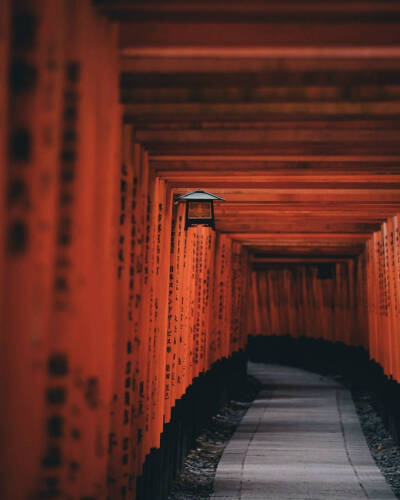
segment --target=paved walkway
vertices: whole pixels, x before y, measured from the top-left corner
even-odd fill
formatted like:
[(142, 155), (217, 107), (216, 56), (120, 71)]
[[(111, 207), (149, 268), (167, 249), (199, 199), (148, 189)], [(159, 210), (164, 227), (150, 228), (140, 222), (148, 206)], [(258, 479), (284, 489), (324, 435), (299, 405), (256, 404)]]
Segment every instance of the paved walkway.
[(225, 449), (217, 470), (214, 486), (215, 492), (212, 498), (219, 499), (317, 500), (379, 500), (396, 499), (382, 476), (368, 450), (355, 410), (350, 393), (340, 385), (319, 375), (293, 368), (271, 365), (250, 363), (248, 371), (265, 385), (245, 416)]

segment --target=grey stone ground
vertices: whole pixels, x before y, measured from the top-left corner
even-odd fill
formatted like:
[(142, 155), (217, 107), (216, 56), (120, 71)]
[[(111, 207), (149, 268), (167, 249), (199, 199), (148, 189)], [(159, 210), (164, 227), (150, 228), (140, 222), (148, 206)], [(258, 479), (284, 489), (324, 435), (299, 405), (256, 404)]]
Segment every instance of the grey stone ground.
[(322, 376), (294, 368), (271, 365), (249, 363), (249, 373), (264, 383), (262, 389), (226, 447), (218, 466), (214, 484), (214, 499), (323, 500), (387, 500), (395, 497), (371, 457), (349, 392), (339, 384)]

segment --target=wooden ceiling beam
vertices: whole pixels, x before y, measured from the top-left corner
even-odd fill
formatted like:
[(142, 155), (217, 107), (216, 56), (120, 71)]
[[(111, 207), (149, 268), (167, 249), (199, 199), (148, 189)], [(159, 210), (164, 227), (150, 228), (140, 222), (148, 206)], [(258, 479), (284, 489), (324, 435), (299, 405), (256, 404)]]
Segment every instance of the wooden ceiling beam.
[(282, 172), (276, 171), (272, 173), (266, 173), (260, 171), (232, 172), (229, 169), (225, 171), (221, 169), (220, 171), (208, 172), (190, 171), (186, 172), (178, 171), (165, 171), (157, 172), (157, 177), (164, 179), (172, 183), (177, 182), (189, 182), (193, 184), (197, 182), (209, 182), (210, 184), (227, 181), (239, 184), (254, 183), (269, 183), (275, 187), (284, 182), (287, 187), (288, 183), (295, 185), (305, 185), (318, 187), (322, 183), (331, 183), (336, 187), (351, 187), (351, 184), (362, 186), (367, 183), (372, 187), (376, 184), (376, 186), (397, 188), (400, 181), (400, 174), (387, 174), (383, 172), (379, 174), (358, 173), (352, 171), (332, 173), (324, 171), (307, 172), (303, 174), (284, 171)]
[(143, 88), (132, 85), (121, 86), (121, 99), (124, 104), (155, 102), (159, 103), (178, 102), (285, 102), (304, 102), (310, 99), (323, 102), (332, 102), (344, 100), (366, 102), (379, 100), (384, 101), (391, 101), (400, 98), (400, 85), (396, 84), (388, 85), (372, 85), (367, 82), (363, 84), (321, 85), (305, 86), (293, 84), (285, 87), (279, 85), (269, 86), (256, 86), (250, 83), (241, 86), (225, 84), (218, 87), (205, 83), (203, 87), (198, 84), (194, 87), (188, 85), (177, 87), (170, 85), (163, 87), (150, 87), (146, 86)]
[(342, 203), (339, 205), (336, 203), (310, 203), (306, 204), (288, 203), (281, 203), (275, 204), (265, 203), (252, 205), (244, 203), (226, 203), (222, 204), (218, 204), (214, 206), (216, 215), (226, 217), (238, 215), (260, 217), (265, 216), (306, 217), (366, 217), (368, 213), (372, 217), (385, 217), (386, 214), (398, 209), (398, 203), (386, 204), (374, 203), (366, 204)]
[(256, 271), (287, 270), (293, 270), (293, 271), (298, 269), (298, 264), (302, 265), (313, 266), (317, 266), (320, 264), (328, 263), (334, 265), (338, 263), (348, 263), (355, 260), (354, 258), (344, 258), (330, 259), (323, 261), (316, 261), (311, 259), (303, 258), (304, 259), (298, 258), (299, 259), (288, 261), (273, 261), (262, 263), (252, 263), (252, 269)]
[[(376, 225), (385, 221), (388, 215), (384, 213), (374, 214), (367, 211), (363, 212), (361, 216), (359, 212), (356, 214), (332, 214), (322, 211), (315, 207), (313, 216), (308, 213), (301, 213), (297, 215), (284, 213), (280, 214), (277, 212), (259, 212), (258, 214), (242, 212), (232, 212), (232, 215), (224, 215), (216, 212), (215, 216), (218, 221), (223, 221), (224, 224), (244, 223), (261, 224), (266, 222), (270, 224), (281, 223), (296, 225), (302, 224), (305, 220), (310, 224), (358, 224), (356, 225), (369, 224)], [(395, 215), (391, 213), (390, 215)]]
[(165, 178), (179, 178), (184, 175), (191, 177), (209, 176), (209, 178), (217, 178), (229, 173), (233, 177), (243, 177), (247, 175), (275, 179), (285, 176), (296, 178), (311, 179), (321, 176), (333, 179), (342, 176), (347, 179), (356, 178), (367, 178), (396, 179), (400, 174), (400, 163), (380, 162), (355, 166), (355, 162), (350, 163), (352, 168), (350, 170), (348, 162), (336, 163), (299, 162), (295, 163), (283, 162), (248, 162), (212, 161), (192, 162), (184, 160), (178, 162), (149, 162), (157, 176)]
[(200, 119), (194, 120), (176, 120), (175, 117), (168, 117), (162, 121), (143, 121), (136, 123), (135, 128), (138, 133), (149, 131), (174, 131), (177, 133), (181, 131), (214, 131), (212, 130), (231, 131), (243, 130), (252, 131), (267, 131), (306, 130), (318, 130), (322, 129), (333, 130), (346, 130), (350, 132), (360, 130), (400, 130), (400, 120), (395, 117), (381, 117), (374, 119), (358, 119), (334, 117), (318, 117), (310, 119), (306, 118), (294, 120), (290, 119), (255, 120), (244, 121), (238, 120), (234, 117), (226, 121), (222, 121), (218, 118), (211, 120), (204, 120)]
[(353, 117), (360, 116), (367, 117), (382, 116), (397, 117), (400, 112), (400, 99), (397, 98), (389, 101), (382, 101), (378, 100), (365, 102), (355, 101), (329, 101), (323, 102), (319, 101), (297, 102), (238, 102), (234, 103), (220, 102), (160, 102), (125, 104), (124, 109), (124, 121), (139, 119), (143, 117), (150, 117), (157, 119), (167, 116), (203, 118), (215, 117), (219, 120), (228, 118), (233, 115), (243, 117), (250, 116), (254, 119), (264, 118), (269, 115), (276, 117), (299, 115), (304, 116), (334, 116), (339, 115)]
[(284, 245), (280, 246), (254, 245), (256, 244), (245, 245), (252, 254), (262, 253), (267, 256), (276, 257), (280, 258), (290, 256), (294, 257), (305, 256), (320, 257), (327, 256), (331, 257), (336, 255), (343, 257), (349, 256), (353, 257), (358, 255), (365, 249), (365, 244), (351, 245), (324, 246), (324, 244), (317, 246), (304, 246), (300, 245), (296, 246), (286, 246)]
[(231, 54), (214, 53), (213, 57), (199, 57), (192, 59), (185, 57), (173, 57), (157, 56), (147, 57), (121, 54), (121, 69), (123, 77), (130, 75), (141, 78), (157, 77), (164, 78), (168, 75), (177, 79), (181, 76), (187, 79), (189, 75), (195, 78), (205, 75), (212, 75), (216, 79), (210, 78), (211, 84), (219, 78), (226, 78), (230, 75), (239, 81), (244, 80), (246, 73), (264, 81), (284, 83), (294, 77), (296, 82), (329, 81), (337, 81), (341, 78), (345, 81), (349, 80), (348, 76), (352, 76), (354, 81), (374, 81), (383, 83), (398, 82), (398, 71), (400, 67), (400, 59), (389, 56), (380, 57), (378, 50), (374, 55), (368, 49), (361, 49), (355, 54), (348, 51), (339, 55), (337, 51), (335, 57), (327, 57), (327, 53), (320, 52), (321, 58), (313, 58), (303, 52), (297, 52), (298, 57), (289, 56), (288, 52), (281, 52), (279, 57), (275, 50), (275, 58), (258, 55), (253, 50), (252, 57), (246, 57), (235, 52)]
[[(394, 92), (400, 81), (400, 59), (355, 59), (350, 62), (346, 59), (335, 59), (321, 60), (285, 59), (278, 62), (273, 59), (264, 61), (272, 66), (266, 70), (255, 73), (242, 71), (237, 73), (230, 71), (223, 73), (216, 71), (194, 73), (190, 72), (175, 73), (161, 72), (157, 73), (149, 72), (139, 73), (123, 71), (120, 76), (120, 89), (126, 91), (136, 100), (136, 92), (142, 97), (154, 96), (156, 100), (161, 101), (167, 96), (186, 96), (203, 100), (208, 96), (214, 96), (214, 92), (223, 97), (229, 96), (232, 98), (246, 91), (245, 97), (249, 99), (253, 94), (263, 96), (278, 92), (284, 92), (293, 93), (296, 89), (301, 93), (329, 91), (335, 91), (339, 89), (353, 89), (357, 94), (359, 89), (378, 91), (381, 86), (380, 96), (385, 91)], [(353, 95), (348, 91), (345, 97)], [(130, 89), (135, 92), (129, 93)]]
[(278, 3), (264, 0), (251, 0), (244, 3), (240, 0), (221, 0), (217, 2), (193, 0), (172, 0), (168, 2), (157, 0), (136, 1), (126, 0), (97, 0), (96, 2), (101, 12), (105, 14), (115, 16), (114, 19), (121, 20), (138, 16), (145, 13), (156, 17), (165, 16), (165, 14), (172, 14), (177, 15), (193, 13), (197, 15), (204, 13), (213, 17), (223, 14), (225, 18), (230, 15), (236, 15), (241, 20), (244, 16), (255, 15), (259, 16), (263, 14), (274, 15), (284, 14), (286, 19), (291, 16), (297, 16), (301, 14), (307, 14), (307, 19), (314, 14), (344, 15), (350, 17), (356, 15), (358, 20), (364, 14), (373, 14), (374, 18), (391, 15), (400, 12), (400, 5), (394, 0), (384, 0), (380, 2), (375, 0), (354, 0), (330, 2), (320, 1), (309, 1), (296, 2), (285, 0)]
[(225, 189), (233, 189), (237, 188), (246, 189), (273, 189), (280, 190), (284, 189), (293, 190), (336, 190), (336, 189), (352, 191), (357, 190), (365, 190), (369, 192), (373, 190), (386, 191), (397, 191), (397, 196), (400, 196), (400, 182), (386, 182), (383, 180), (380, 182), (374, 182), (351, 180), (339, 182), (326, 180), (322, 177), (319, 181), (309, 182), (307, 180), (299, 181), (294, 181), (288, 178), (286, 182), (282, 179), (273, 181), (269, 180), (265, 181), (261, 179), (253, 179), (249, 178), (240, 180), (233, 178), (212, 179), (200, 178), (193, 179), (189, 177), (181, 180), (170, 180), (170, 186), (173, 188), (185, 188), (188, 184), (197, 186), (197, 188), (205, 188), (213, 190), (224, 188)]
[(298, 229), (300, 224), (304, 227), (326, 226), (330, 228), (338, 226), (344, 229), (338, 229), (334, 232), (342, 231), (346, 228), (354, 227), (354, 232), (360, 228), (365, 228), (365, 232), (371, 228), (375, 228), (385, 221), (386, 217), (381, 217), (363, 215), (364, 217), (348, 215), (346, 218), (344, 215), (331, 217), (327, 214), (319, 215), (317, 208), (316, 215), (312, 217), (306, 215), (294, 216), (280, 215), (276, 212), (274, 215), (266, 214), (259, 215), (238, 213), (232, 216), (222, 215), (216, 214), (216, 219), (218, 222), (218, 227), (226, 227), (230, 225), (259, 227), (270, 227), (279, 228), (292, 226)]
[[(373, 190), (363, 189), (260, 189), (230, 189), (214, 189), (214, 193), (227, 199), (231, 202), (246, 202), (250, 200), (260, 203), (267, 202), (283, 202), (290, 201), (314, 203), (339, 202), (350, 202), (354, 203), (363, 202), (391, 202), (400, 207), (400, 189), (394, 189)], [(175, 191), (183, 195), (186, 191), (195, 190), (197, 186), (187, 186), (187, 188)]]
[(380, 223), (344, 223), (332, 222), (320, 223), (303, 221), (302, 223), (292, 224), (283, 219), (279, 222), (273, 223), (269, 221), (262, 223), (254, 223), (254, 221), (238, 221), (229, 223), (225, 220), (216, 218), (216, 222), (219, 232), (236, 233), (240, 232), (244, 234), (257, 232), (260, 233), (297, 233), (300, 226), (303, 233), (309, 233), (321, 232), (330, 233), (340, 233), (344, 234), (351, 233), (356, 233), (369, 234), (380, 229)]
[[(282, 49), (292, 57), (319, 57), (341, 57), (349, 51), (357, 57), (361, 49), (369, 49), (369, 57), (373, 57), (380, 48), (379, 56), (393, 56), (390, 49), (400, 45), (400, 36), (397, 15), (382, 22), (370, 20), (364, 22), (348, 21), (338, 23), (334, 16), (327, 18), (326, 22), (301, 20), (275, 22), (261, 19), (248, 22), (241, 20), (230, 22), (226, 20), (184, 20), (186, 22), (170, 20), (146, 20), (138, 21), (122, 18), (120, 24), (120, 45), (124, 55), (147, 56), (186, 54), (190, 57), (198, 56), (200, 49), (207, 50), (213, 49), (226, 50), (232, 55), (232, 49), (268, 50), (272, 57), (286, 57), (281, 53)], [(267, 52), (262, 52), (263, 57), (267, 57)], [(289, 11), (285, 17), (290, 19)]]
[(383, 146), (399, 141), (399, 128), (377, 129), (362, 129), (354, 130), (350, 135), (348, 129), (315, 128), (309, 129), (304, 130), (298, 129), (272, 130), (248, 130), (244, 129), (238, 130), (174, 130), (140, 131), (135, 132), (135, 139), (146, 147), (146, 143), (171, 144), (186, 144), (190, 143), (199, 144), (211, 144), (215, 143), (245, 145), (269, 143), (326, 143), (331, 142), (347, 144), (365, 143), (365, 142)]
[(230, 233), (230, 237), (238, 240), (243, 239), (247, 241), (249, 240), (268, 241), (270, 244), (283, 241), (287, 238), (290, 242), (290, 244), (298, 244), (298, 241), (306, 241), (308, 245), (317, 242), (324, 241), (329, 242), (333, 241), (337, 244), (340, 242), (360, 242), (364, 241), (370, 237), (370, 233), (355, 233), (351, 234), (335, 233), (324, 233), (326, 232), (308, 234), (299, 231), (296, 233), (268, 233), (264, 232), (258, 233), (248, 233), (244, 234), (240, 233)]
[(400, 154), (395, 155), (391, 154), (359, 154), (347, 155), (337, 151), (333, 154), (329, 155), (314, 154), (316, 155), (306, 154), (293, 155), (283, 154), (278, 155), (270, 154), (261, 154), (257, 155), (251, 154), (232, 155), (226, 154), (206, 154), (203, 150), (203, 154), (191, 155), (180, 154), (170, 155), (152, 155), (151, 160), (157, 162), (168, 162), (168, 166), (173, 162), (190, 162), (194, 161), (205, 162), (227, 162), (238, 163), (247, 162), (251, 163), (268, 162), (280, 162), (291, 163), (293, 166), (300, 165), (303, 169), (305, 164), (319, 163), (323, 162), (328, 164), (348, 163), (349, 168), (354, 164), (358, 165), (363, 162), (366, 164), (388, 164), (389, 162), (395, 165), (400, 164)]
[(314, 256), (292, 257), (293, 256), (283, 257), (270, 257), (266, 256), (261, 258), (255, 257), (254, 254), (250, 256), (249, 262), (253, 265), (274, 264), (289, 264), (307, 263), (312, 264), (325, 263), (344, 262), (348, 262), (353, 258), (346, 256), (326, 256), (322, 257)]
[(332, 142), (320, 143), (286, 143), (288, 142), (243, 144), (237, 143), (204, 143), (200, 144), (180, 143), (169, 144), (151, 143), (146, 144), (146, 148), (150, 155), (159, 156), (175, 157), (180, 154), (182, 158), (203, 155), (205, 158), (208, 154), (211, 159), (216, 156), (235, 157), (241, 157), (252, 154), (259, 157), (279, 157), (285, 155), (291, 155), (294, 160), (302, 156), (323, 156), (334, 155), (339, 151), (349, 156), (357, 157), (370, 155), (375, 156), (386, 155), (386, 160), (399, 155), (400, 151), (400, 144), (399, 141), (381, 144)]

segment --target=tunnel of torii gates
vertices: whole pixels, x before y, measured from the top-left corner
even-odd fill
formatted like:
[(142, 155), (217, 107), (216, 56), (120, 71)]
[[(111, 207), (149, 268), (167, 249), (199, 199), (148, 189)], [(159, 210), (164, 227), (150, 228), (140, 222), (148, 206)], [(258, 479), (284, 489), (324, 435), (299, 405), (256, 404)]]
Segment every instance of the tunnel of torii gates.
[[(206, 380), (210, 372), (235, 373), (250, 334), (319, 338), (365, 348), (390, 380), (400, 381), (400, 259), (399, 236), (400, 190), (400, 3), (388, 0), (181, 1), (0, 0), (0, 16), (1, 298), (1, 499), (8, 500), (45, 498), (86, 499), (137, 499), (146, 459), (163, 445), (164, 432), (197, 380)], [(198, 189), (212, 192), (227, 201), (215, 204), (216, 231), (202, 225), (184, 230), (184, 203), (174, 204), (174, 197)], [(206, 397), (197, 411), (208, 405)]]

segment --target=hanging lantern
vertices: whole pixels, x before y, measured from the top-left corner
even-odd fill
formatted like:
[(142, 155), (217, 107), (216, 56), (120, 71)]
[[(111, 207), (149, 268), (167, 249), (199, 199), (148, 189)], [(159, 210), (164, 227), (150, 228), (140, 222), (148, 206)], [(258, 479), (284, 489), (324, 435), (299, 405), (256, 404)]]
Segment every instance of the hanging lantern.
[(177, 202), (186, 201), (185, 231), (189, 227), (199, 225), (211, 227), (215, 230), (215, 224), (213, 202), (216, 201), (225, 201), (223, 198), (201, 190), (197, 190), (177, 197), (175, 200)]

